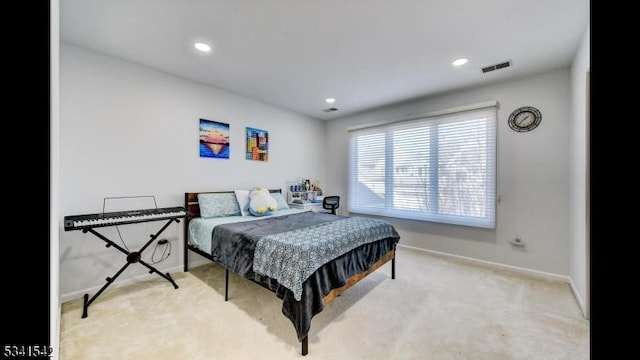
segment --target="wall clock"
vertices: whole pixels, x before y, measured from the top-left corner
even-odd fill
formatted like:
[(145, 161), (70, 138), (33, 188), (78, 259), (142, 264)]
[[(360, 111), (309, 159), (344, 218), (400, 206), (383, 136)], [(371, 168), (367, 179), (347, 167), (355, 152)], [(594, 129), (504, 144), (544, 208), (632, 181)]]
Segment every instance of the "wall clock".
[(526, 107), (521, 107), (512, 112), (508, 120), (509, 127), (513, 130), (517, 132), (527, 132), (532, 130), (536, 128), (540, 123), (542, 118), (541, 113), (538, 109), (528, 106), (524, 106)]

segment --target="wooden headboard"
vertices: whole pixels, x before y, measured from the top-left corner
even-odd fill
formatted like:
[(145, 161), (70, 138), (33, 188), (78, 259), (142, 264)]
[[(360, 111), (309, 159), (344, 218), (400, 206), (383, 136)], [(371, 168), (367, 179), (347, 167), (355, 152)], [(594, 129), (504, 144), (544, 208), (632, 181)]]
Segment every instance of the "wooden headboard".
[[(187, 211), (187, 218), (185, 222), (185, 227), (191, 218), (200, 217), (200, 210), (198, 200), (198, 194), (214, 194), (235, 193), (232, 191), (213, 191), (209, 192), (185, 192), (185, 201), (184, 206)], [(272, 193), (282, 193), (281, 189), (270, 189), (269, 192)]]

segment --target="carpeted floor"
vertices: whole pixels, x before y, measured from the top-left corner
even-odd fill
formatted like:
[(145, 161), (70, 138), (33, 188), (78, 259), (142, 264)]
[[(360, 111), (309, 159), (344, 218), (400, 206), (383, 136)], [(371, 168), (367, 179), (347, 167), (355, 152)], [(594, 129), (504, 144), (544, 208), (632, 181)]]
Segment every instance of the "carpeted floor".
[(309, 340), (309, 355), (302, 357), (293, 324), (281, 314), (281, 301), (273, 293), (234, 274), (230, 274), (230, 299), (224, 302), (224, 269), (210, 263), (193, 269), (188, 273), (173, 273), (179, 290), (161, 278), (106, 291), (89, 308), (89, 317), (82, 319), (82, 298), (62, 304), (60, 359), (195, 359), (529, 359), (589, 359), (589, 322), (583, 318), (568, 285), (462, 263), (429, 255), (415, 250), (399, 247), (397, 254), (396, 280), (390, 279), (390, 264), (385, 265), (329, 304), (313, 319)]

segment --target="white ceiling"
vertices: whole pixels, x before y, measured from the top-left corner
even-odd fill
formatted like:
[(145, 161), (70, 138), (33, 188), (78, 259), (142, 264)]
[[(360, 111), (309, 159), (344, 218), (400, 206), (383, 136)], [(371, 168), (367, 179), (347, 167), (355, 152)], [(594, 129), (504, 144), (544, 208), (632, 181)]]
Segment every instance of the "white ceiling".
[[(589, 0), (225, 0), (60, 0), (60, 39), (68, 42), (314, 117), (327, 120), (369, 109), (443, 92), (536, 73), (570, 65), (589, 20)], [(483, 75), (479, 68), (512, 59), (512, 67)], [(211, 54), (200, 53), (193, 48), (193, 41), (204, 41), (215, 47)], [(324, 113), (326, 97), (335, 97), (337, 112)], [(460, 69), (450, 65), (456, 57), (468, 57), (471, 61)]]

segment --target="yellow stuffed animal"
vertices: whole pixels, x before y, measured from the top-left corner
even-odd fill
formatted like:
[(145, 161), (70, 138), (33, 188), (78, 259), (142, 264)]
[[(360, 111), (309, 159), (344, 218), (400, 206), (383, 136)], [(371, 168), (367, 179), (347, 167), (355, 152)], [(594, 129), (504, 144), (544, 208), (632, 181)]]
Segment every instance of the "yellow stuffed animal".
[(257, 216), (263, 216), (270, 215), (272, 212), (277, 210), (277, 204), (274, 198), (272, 197), (267, 189), (261, 187), (257, 187), (250, 191), (249, 196), (249, 211), (252, 215)]

